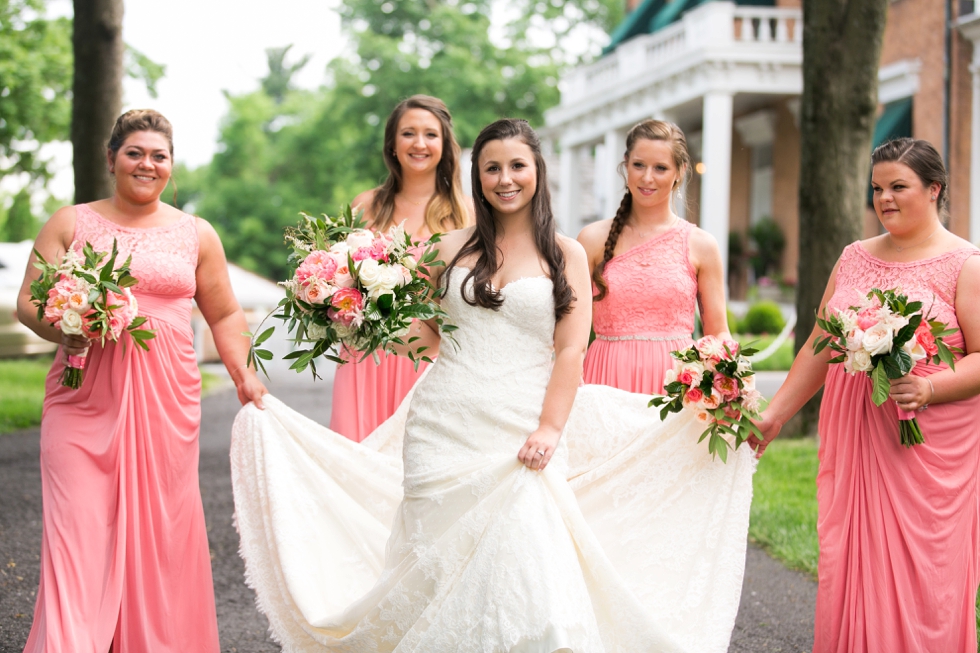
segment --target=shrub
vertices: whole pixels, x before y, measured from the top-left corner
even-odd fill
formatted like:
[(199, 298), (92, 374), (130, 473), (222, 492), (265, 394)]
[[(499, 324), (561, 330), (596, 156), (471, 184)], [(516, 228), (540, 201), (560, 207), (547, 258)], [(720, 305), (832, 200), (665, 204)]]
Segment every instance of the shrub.
[(784, 328), (785, 322), (778, 304), (770, 301), (764, 301), (752, 304), (741, 323), (740, 332), (753, 334), (778, 333)]

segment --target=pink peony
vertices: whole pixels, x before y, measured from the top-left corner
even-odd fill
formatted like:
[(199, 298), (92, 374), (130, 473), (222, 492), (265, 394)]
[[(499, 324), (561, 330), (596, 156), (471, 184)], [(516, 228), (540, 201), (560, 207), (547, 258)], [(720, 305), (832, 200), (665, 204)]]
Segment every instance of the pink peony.
[(713, 383), (713, 387), (723, 396), (726, 401), (730, 401), (739, 397), (739, 389), (737, 380), (719, 373), (714, 375)]
[(308, 282), (300, 293), (303, 300), (311, 304), (322, 304), (335, 293), (336, 288), (330, 284), (313, 276)]
[(731, 340), (724, 340), (723, 343), (723, 352), (727, 347), (727, 352), (722, 354), (724, 359), (733, 360), (738, 354), (740, 350), (740, 346), (738, 342)]
[(915, 335), (916, 341), (922, 346), (926, 353), (930, 358), (938, 354), (938, 348), (935, 339), (927, 322), (923, 321), (916, 330)]
[(363, 296), (356, 288), (341, 288), (334, 293), (330, 299), (330, 304), (332, 308), (329, 313), (330, 319), (345, 326), (350, 326), (354, 323), (360, 320), (363, 307)]
[(295, 278), (300, 284), (306, 284), (313, 278), (323, 281), (331, 281), (339, 265), (336, 257), (329, 252), (318, 250), (308, 255), (301, 265), (296, 269)]
[(879, 321), (877, 314), (878, 310), (877, 306), (860, 311), (857, 316), (857, 325), (862, 331), (866, 331), (878, 323)]

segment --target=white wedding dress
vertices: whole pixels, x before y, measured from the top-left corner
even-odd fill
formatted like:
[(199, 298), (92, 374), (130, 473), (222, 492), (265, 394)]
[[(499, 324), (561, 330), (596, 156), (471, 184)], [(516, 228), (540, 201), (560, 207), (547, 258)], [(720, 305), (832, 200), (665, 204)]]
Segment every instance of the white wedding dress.
[(248, 582), (284, 651), (460, 653), (634, 653), (658, 651), (713, 652), (727, 649), (740, 598), (755, 458), (746, 446), (729, 456), (728, 464), (712, 459), (698, 439), (701, 429), (686, 412), (661, 421), (646, 397), (603, 386), (581, 386), (559, 447), (545, 472), (528, 471), (515, 457), (529, 434), (536, 429), (552, 367), (554, 318), (550, 279), (524, 278), (507, 285), (499, 312), (465, 304), (460, 296), (461, 270), (452, 275), (443, 305), (457, 326), (458, 350), (444, 342), (439, 358), (398, 412), (360, 445), (352, 442), (267, 397), (265, 412), (246, 405), (235, 421), (231, 453), (236, 512)]

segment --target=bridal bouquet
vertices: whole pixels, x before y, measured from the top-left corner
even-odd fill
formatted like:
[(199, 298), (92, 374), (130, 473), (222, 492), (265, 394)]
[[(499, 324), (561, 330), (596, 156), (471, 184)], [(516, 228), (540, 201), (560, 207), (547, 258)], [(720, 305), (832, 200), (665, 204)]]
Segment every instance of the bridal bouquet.
[[(294, 360), (290, 368), (300, 372), (309, 367), (316, 378), (315, 359), (320, 356), (339, 363), (345, 362), (340, 350), (377, 358), (377, 351), (391, 351), (395, 345), (411, 345), (419, 337), (405, 339), (413, 320), (434, 320), (442, 332), (450, 333), (457, 328), (448, 322), (446, 314), (434, 300), (442, 293), (429, 280), (431, 267), (445, 265), (437, 259), (433, 245), (439, 240), (438, 235), (417, 246), (401, 226), (394, 226), (384, 233), (367, 230), (348, 204), (339, 216), (315, 218), (304, 213), (301, 224), (286, 229), (285, 240), (293, 248), (289, 259), (296, 267), (291, 279), (280, 283), (287, 291), (273, 317), (284, 321), (297, 342), (308, 344), (309, 348), (295, 350), (283, 358)], [(272, 335), (275, 327), (270, 327), (253, 339), (247, 362), (265, 371), (262, 361), (273, 359), (270, 351), (258, 347)], [(422, 346), (408, 352), (416, 367), (422, 361), (431, 362)]]
[[(946, 345), (943, 338), (956, 332), (937, 320), (930, 320), (922, 314), (922, 302), (910, 302), (900, 289), (882, 290), (876, 288), (871, 290), (859, 305), (833, 311), (831, 315), (817, 318), (817, 324), (828, 334), (814, 341), (815, 354), (827, 347), (838, 353), (829, 363), (843, 363), (846, 373), (865, 373), (872, 379), (872, 401), (879, 407), (890, 397), (890, 379), (897, 379), (908, 374), (918, 362), (923, 359), (946, 363), (951, 369), (955, 369), (953, 354), (962, 350)], [(901, 443), (907, 447), (923, 443), (923, 435), (913, 412), (898, 409)]]
[[(44, 320), (66, 334), (83, 336), (91, 340), (118, 341), (125, 330), (135, 343), (144, 350), (149, 349), (146, 341), (155, 337), (155, 331), (140, 328), (147, 319), (138, 315), (137, 301), (129, 289), (139, 281), (130, 272), (131, 256), (118, 269), (115, 265), (118, 254), (117, 244), (114, 239), (111, 253), (95, 251), (91, 244), (85, 243), (80, 257), (73, 242), (59, 266), (49, 263), (34, 249), (37, 260), (34, 265), (42, 272), (42, 276), (31, 284), (31, 299), (38, 309), (38, 320)], [(61, 379), (61, 384), (76, 390), (81, 386), (86, 359), (84, 355), (80, 356), (69, 355)]]
[(753, 433), (762, 437), (752, 419), (760, 419), (759, 412), (762, 407), (762, 395), (755, 387), (755, 377), (748, 357), (757, 352), (750, 348), (742, 349), (739, 343), (706, 335), (688, 349), (670, 352), (675, 361), (673, 367), (665, 375), (665, 395), (654, 396), (648, 405), (661, 407), (661, 418), (684, 409), (694, 412), (696, 419), (707, 427), (698, 441), (708, 438), (708, 451), (726, 462), (729, 448), (735, 449)]

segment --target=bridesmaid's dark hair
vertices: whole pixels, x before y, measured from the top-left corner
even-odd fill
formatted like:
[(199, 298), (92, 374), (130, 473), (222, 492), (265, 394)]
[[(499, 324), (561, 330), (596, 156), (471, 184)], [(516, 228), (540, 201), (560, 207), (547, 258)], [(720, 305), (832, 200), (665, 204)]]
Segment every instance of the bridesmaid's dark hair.
[[(670, 144), (674, 163), (678, 170), (683, 170), (683, 177), (690, 174), (690, 156), (683, 131), (675, 123), (650, 119), (637, 124), (631, 128), (626, 137), (626, 148), (623, 159), (618, 166), (621, 176), (626, 177), (625, 167), (637, 141), (643, 139), (664, 141)], [(594, 301), (600, 301), (606, 296), (608, 289), (603, 274), (606, 263), (611, 259), (620, 235), (630, 215), (632, 207), (632, 196), (628, 188), (614, 217), (604, 247), (603, 259), (595, 267), (592, 274), (592, 280), (597, 290), (593, 297)], [(676, 180), (673, 191), (680, 187), (680, 180)]]
[(399, 123), (403, 115), (411, 109), (419, 109), (427, 111), (437, 118), (441, 126), (442, 150), (440, 161), (437, 167), (435, 192), (425, 208), (425, 224), (431, 233), (461, 228), (466, 226), (468, 212), (466, 208), (461, 184), (459, 164), (461, 150), (454, 136), (451, 114), (441, 99), (425, 95), (414, 95), (400, 102), (392, 111), (385, 125), (383, 148), (384, 161), (389, 173), (387, 178), (376, 190), (371, 206), (373, 228), (384, 231), (393, 224), (395, 196), (402, 188), (402, 168), (395, 153), (395, 142)]
[[(517, 138), (531, 149), (536, 170), (536, 190), (530, 205), (533, 235), (537, 250), (547, 263), (552, 283), (555, 317), (558, 321), (571, 310), (574, 294), (566, 278), (564, 253), (557, 241), (555, 220), (552, 210), (545, 163), (539, 139), (525, 120), (503, 119), (490, 124), (481, 131), (474, 142), (471, 160), (471, 183), (475, 212), (475, 229), (470, 237), (446, 268), (446, 278), (460, 259), (473, 254), (479, 255), (476, 262), (465, 278), (461, 290), (464, 301), (471, 305), (498, 310), (503, 303), (501, 292), (491, 286), (491, 280), (498, 268), (497, 224), (489, 204), (482, 192), (479, 163), (480, 155), (488, 142)], [(473, 278), (472, 297), (466, 297), (466, 281)]]
[(941, 156), (934, 146), (926, 140), (903, 137), (886, 141), (877, 147), (871, 155), (872, 167), (880, 163), (893, 162), (904, 164), (916, 173), (923, 185), (927, 187), (934, 183), (939, 183), (941, 187), (937, 200), (937, 207), (940, 218), (944, 224), (949, 220), (948, 206), (949, 202), (948, 191), (948, 175)]

